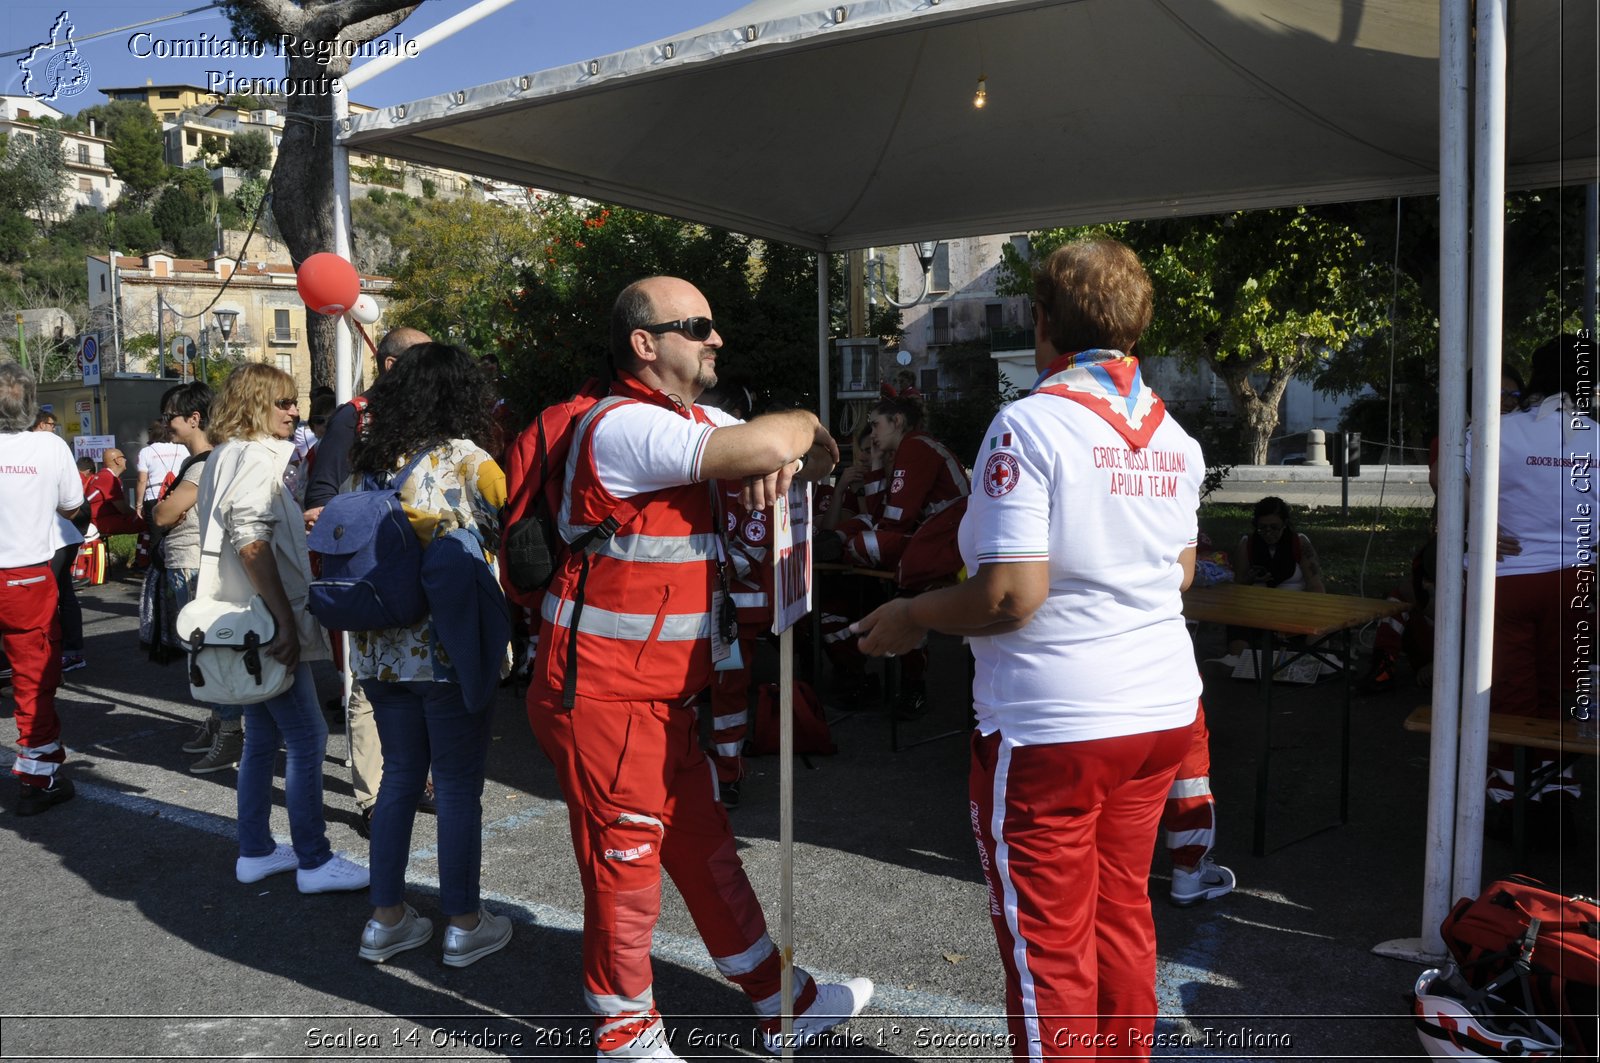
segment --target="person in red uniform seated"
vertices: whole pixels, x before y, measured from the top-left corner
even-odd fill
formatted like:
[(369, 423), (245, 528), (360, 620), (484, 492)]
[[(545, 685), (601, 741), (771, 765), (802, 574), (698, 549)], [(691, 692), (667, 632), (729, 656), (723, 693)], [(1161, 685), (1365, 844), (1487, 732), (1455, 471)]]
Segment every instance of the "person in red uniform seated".
[(1096, 1057), (1149, 1058), (1156, 1013), (1156, 943), (1147, 882), (1165, 798), (1191, 742), (1201, 684), (1182, 614), (1181, 592), (1193, 578), (1199, 491), (1205, 468), (1201, 451), (1144, 383), (1131, 351), (1152, 317), (1152, 282), (1130, 248), (1109, 239), (1066, 244), (1034, 268), (1036, 365), (1043, 375), (1032, 393), (1000, 411), (984, 435), (979, 482), (960, 529), (960, 546), (970, 577), (957, 585), (889, 602), (856, 624), (864, 653), (906, 653), (933, 630), (968, 636), (976, 661), (969, 803), (1006, 980), (1006, 1008), (1015, 1060)]
[(102, 537), (120, 534), (136, 534), (146, 530), (147, 524), (127, 503), (122, 478), (127, 468), (127, 458), (120, 449), (112, 448), (103, 452), (103, 468), (91, 478), (85, 490), (86, 500), (91, 512), (91, 520)]
[[(873, 569), (896, 569), (909, 541), (922, 524), (945, 509), (963, 502), (970, 492), (970, 481), (963, 465), (949, 449), (921, 428), (925, 411), (919, 394), (891, 394), (886, 392), (870, 413), (874, 451), (881, 463), (883, 483), (881, 513), (873, 526), (849, 531), (844, 545), (847, 559)], [(902, 688), (893, 711), (903, 719), (915, 719), (926, 710), (926, 650), (919, 648), (902, 656)]]
[[(760, 904), (741, 866), (726, 811), (717, 803), (714, 774), (699, 744), (692, 700), (711, 683), (714, 662), (736, 635), (719, 538), (719, 493), (706, 481), (739, 480), (750, 511), (766, 510), (797, 474), (813, 480), (827, 473), (839, 456), (831, 436), (811, 412), (790, 409), (744, 422), (694, 403), (715, 381), (720, 337), (705, 297), (688, 281), (657, 275), (631, 284), (617, 297), (611, 320), (612, 389), (575, 427), (556, 524), (573, 548), (553, 578), (541, 604), (541, 629), (528, 698), (530, 722), (540, 745), (552, 761), (569, 808), (571, 833), (585, 897), (583, 961), (585, 1003), (596, 1016), (599, 1059), (677, 1060), (654, 1002), (650, 949), (660, 907), (660, 873), (671, 875), (719, 972), (736, 984), (754, 1004), (769, 1050), (781, 1049), (781, 957), (768, 934)], [(822, 986), (796, 967), (793, 1004), (795, 1041), (804, 1045), (859, 1012), (874, 990), (866, 978)], [(610, 537), (585, 536), (601, 526), (615, 528)]]

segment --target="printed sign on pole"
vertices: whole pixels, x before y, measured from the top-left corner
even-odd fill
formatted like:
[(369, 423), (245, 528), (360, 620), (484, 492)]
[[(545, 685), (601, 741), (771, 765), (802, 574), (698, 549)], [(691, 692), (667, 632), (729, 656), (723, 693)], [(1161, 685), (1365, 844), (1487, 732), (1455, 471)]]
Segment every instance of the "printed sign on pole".
[(74, 458), (90, 457), (97, 463), (101, 462), (105, 451), (116, 447), (115, 435), (81, 435), (73, 437)]
[(810, 551), (809, 522), (811, 495), (811, 483), (793, 483), (786, 497), (778, 500), (774, 514), (774, 633), (783, 633), (811, 611), (812, 571)]
[(79, 356), (79, 360), (83, 383), (87, 386), (98, 386), (101, 382), (101, 366), (98, 356), (98, 341), (94, 335), (85, 335), (82, 340)]

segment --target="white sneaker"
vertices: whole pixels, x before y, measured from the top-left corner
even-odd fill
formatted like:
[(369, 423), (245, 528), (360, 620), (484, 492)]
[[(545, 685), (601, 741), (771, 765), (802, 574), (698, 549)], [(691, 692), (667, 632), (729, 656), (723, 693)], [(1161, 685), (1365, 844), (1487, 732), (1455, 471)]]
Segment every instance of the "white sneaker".
[(1172, 904), (1179, 907), (1189, 907), (1204, 901), (1222, 897), (1235, 888), (1236, 880), (1234, 873), (1229, 869), (1216, 863), (1208, 853), (1194, 871), (1186, 871), (1175, 867), (1173, 871), (1170, 898)]
[(336, 853), (325, 864), (310, 870), (301, 869), (297, 873), (297, 886), (300, 892), (305, 894), (350, 891), (366, 888), (369, 884), (369, 871)]
[[(870, 1001), (875, 988), (871, 980), (864, 978), (853, 978), (837, 984), (818, 984), (816, 998), (806, 1013), (794, 1017), (792, 1043), (796, 1050), (817, 1040), (824, 1034), (859, 1014)], [(781, 1032), (764, 1033), (765, 1048), (776, 1056), (782, 1053), (785, 1040)]]
[(239, 882), (247, 884), (260, 881), (272, 875), (298, 868), (298, 859), (291, 845), (276, 845), (273, 853), (257, 857), (239, 857), (236, 862), (236, 877)]
[(478, 926), (469, 931), (452, 926), (447, 928), (443, 948), (443, 964), (454, 967), (465, 967), (505, 947), (509, 942), (512, 935), (512, 924), (510, 918), (480, 909)]

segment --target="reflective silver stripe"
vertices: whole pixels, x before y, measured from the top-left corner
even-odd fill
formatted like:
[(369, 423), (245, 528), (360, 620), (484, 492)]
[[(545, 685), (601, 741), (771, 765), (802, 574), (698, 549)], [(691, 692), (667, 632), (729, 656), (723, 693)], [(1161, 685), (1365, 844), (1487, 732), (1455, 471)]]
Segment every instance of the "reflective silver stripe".
[[(577, 629), (582, 633), (606, 638), (637, 642), (648, 640), (657, 620), (656, 614), (623, 613), (602, 609), (586, 602)], [(708, 639), (711, 635), (711, 617), (709, 613), (666, 614), (657, 641), (669, 642)], [(541, 607), (541, 616), (556, 626), (570, 628), (574, 602), (546, 595)]]
[(639, 535), (613, 536), (597, 551), (595, 555), (631, 562), (658, 563), (684, 563), (708, 561), (717, 558), (715, 534), (697, 533), (684, 536)]
[(59, 762), (38, 760), (25, 757), (20, 757), (14, 761), (13, 771), (18, 774), (41, 776), (49, 776), (54, 775), (60, 766)]
[(750, 973), (776, 951), (770, 936), (765, 935), (741, 953), (724, 957), (712, 957), (720, 974), (730, 978)]
[[(758, 1018), (765, 1019), (775, 1018), (779, 1013), (782, 999), (781, 990), (753, 1003)], [(811, 976), (803, 968), (795, 967), (793, 980), (794, 998), (798, 999), (803, 995), (805, 990), (812, 982)]]
[(1183, 831), (1170, 831), (1166, 833), (1166, 848), (1171, 849), (1178, 849), (1193, 846), (1204, 846), (1209, 849), (1214, 844), (1215, 830), (1211, 828), (1205, 828)]
[(729, 743), (718, 743), (714, 746), (716, 755), (726, 757), (734, 757), (739, 755), (740, 751), (740, 742), (736, 741)]
[(593, 1014), (618, 1017), (618, 1021), (638, 1021), (646, 1016), (637, 1013), (649, 1011), (653, 1006), (653, 987), (640, 997), (632, 998), (615, 995), (585, 992), (585, 1002)]
[(748, 711), (742, 710), (731, 714), (714, 716), (713, 723), (714, 730), (725, 730), (733, 727), (746, 725), (748, 721)]
[(924, 519), (928, 519), (940, 513), (959, 502), (961, 498), (966, 497), (966, 493), (965, 492), (954, 498), (945, 500), (927, 507), (924, 514)]
[(62, 749), (62, 744), (58, 740), (36, 747), (19, 746), (19, 756), (26, 758), (35, 758), (49, 755)]
[(574, 428), (574, 433), (567, 458), (562, 490), (562, 503), (556, 516), (557, 530), (566, 542), (570, 543), (593, 527), (588, 525), (575, 525), (569, 522), (571, 510), (571, 486), (583, 440), (597, 417), (607, 410), (630, 399), (623, 396), (608, 395), (595, 403)]
[[(958, 497), (965, 497), (970, 491), (970, 483), (963, 465), (944, 444), (931, 437), (927, 437), (923, 440), (930, 445), (944, 460), (953, 482), (956, 486), (959, 493)], [(943, 508), (950, 503), (945, 503), (939, 507)], [(934, 509), (929, 515), (938, 511)]]
[(884, 519), (889, 520), (897, 520), (901, 518), (904, 512), (902, 508), (897, 506), (886, 506), (883, 512)]
[(615, 821), (620, 825), (641, 825), (653, 827), (659, 833), (664, 833), (664, 824), (657, 818), (642, 814), (632, 813), (620, 813)]
[(26, 586), (41, 583), (54, 577), (46, 575), (36, 576), (13, 580), (8, 580), (6, 585), (10, 587), (15, 587)]
[(1211, 796), (1208, 777), (1191, 779), (1176, 779), (1169, 790), (1168, 798), (1188, 798), (1206, 796)]
[(875, 564), (881, 562), (881, 550), (875, 530), (862, 532), (861, 540), (867, 556), (868, 561)]
[(730, 595), (733, 605), (740, 608), (762, 608), (769, 604), (768, 596), (764, 592), (752, 593), (736, 593)]

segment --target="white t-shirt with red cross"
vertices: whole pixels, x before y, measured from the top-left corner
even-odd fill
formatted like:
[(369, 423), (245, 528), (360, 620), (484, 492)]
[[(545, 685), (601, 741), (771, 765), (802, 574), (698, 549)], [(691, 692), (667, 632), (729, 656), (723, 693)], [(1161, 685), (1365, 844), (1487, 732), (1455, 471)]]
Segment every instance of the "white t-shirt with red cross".
[(980, 733), (1002, 731), (1008, 740), (1029, 744), (1085, 741), (1187, 726), (1193, 721), (1202, 686), (1182, 614), (1180, 553), (1196, 543), (1199, 490), (1205, 471), (1201, 449), (1169, 415), (1162, 420), (1145, 448), (1134, 449), (1100, 416), (1076, 402), (1049, 394), (1033, 394), (1003, 409), (990, 425), (976, 463), (968, 511), (960, 528), (959, 545), (969, 573), (989, 564), (1031, 561), (1049, 562), (1050, 595), (1022, 629), (1007, 634), (969, 639), (976, 659), (974, 703)]
[(57, 527), (64, 522), (80, 543), (83, 539), (69, 523), (60, 521), (58, 511), (83, 505), (83, 485), (70, 447), (53, 433), (26, 431), (0, 434), (0, 568), (17, 568), (46, 563), (60, 546), (71, 541)]

